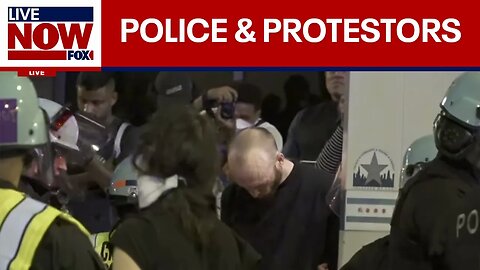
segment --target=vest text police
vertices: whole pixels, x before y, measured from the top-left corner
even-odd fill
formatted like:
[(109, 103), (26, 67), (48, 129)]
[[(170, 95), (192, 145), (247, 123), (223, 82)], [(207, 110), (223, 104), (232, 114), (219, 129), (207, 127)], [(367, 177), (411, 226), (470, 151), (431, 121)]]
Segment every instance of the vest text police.
[(461, 237), (463, 231), (463, 235), (472, 235), (477, 233), (479, 226), (479, 212), (475, 209), (474, 209), (467, 213), (462, 213), (457, 216), (456, 229), (456, 237), (459, 238)]
[(93, 50), (88, 49), (90, 37), (92, 32), (93, 24), (93, 7), (8, 7), (8, 40), (9, 60), (93, 60)]

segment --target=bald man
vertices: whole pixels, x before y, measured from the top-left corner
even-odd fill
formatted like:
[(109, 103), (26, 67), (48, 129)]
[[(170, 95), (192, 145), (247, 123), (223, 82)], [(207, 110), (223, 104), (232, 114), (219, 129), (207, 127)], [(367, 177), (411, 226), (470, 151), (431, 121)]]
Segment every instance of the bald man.
[[(274, 138), (267, 130), (260, 128), (251, 128), (240, 132), (230, 144), (226, 169), (228, 177), (232, 184), (227, 187), (223, 193), (222, 198), (221, 216), (223, 221), (251, 244), (263, 256), (261, 270), (316, 270), (318, 266), (328, 264), (331, 269), (336, 269), (338, 237), (338, 228), (329, 228), (327, 220), (333, 215), (326, 203), (326, 196), (334, 177), (311, 166), (290, 161), (277, 149)], [(337, 236), (332, 238), (328, 235), (332, 230)]]

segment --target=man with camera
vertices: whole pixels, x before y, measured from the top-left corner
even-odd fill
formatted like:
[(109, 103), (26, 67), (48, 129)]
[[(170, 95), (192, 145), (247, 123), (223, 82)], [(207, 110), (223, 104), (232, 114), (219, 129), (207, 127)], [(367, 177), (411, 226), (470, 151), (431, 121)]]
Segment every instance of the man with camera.
[[(157, 110), (165, 106), (170, 106), (174, 104), (181, 106), (193, 106), (201, 114), (212, 119), (215, 123), (216, 129), (217, 127), (219, 151), (221, 151), (221, 158), (222, 166), (226, 163), (227, 149), (227, 145), (236, 134), (235, 109), (235, 103), (238, 97), (236, 90), (229, 86), (222, 86), (206, 90), (203, 94), (195, 85), (192, 79), (184, 72), (159, 72), (156, 77), (150, 89), (149, 94), (150, 99), (154, 101)], [(217, 212), (220, 216), (220, 202), (221, 196), (226, 180), (224, 176), (220, 175), (213, 191), (217, 199)], [(139, 189), (144, 188), (140, 184)]]
[(155, 100), (157, 110), (162, 107), (177, 104), (183, 106), (191, 105), (201, 113), (211, 117), (216, 122), (219, 133), (219, 139), (221, 143), (226, 143), (235, 135), (236, 124), (234, 120), (235, 106), (238, 96), (237, 91), (229, 86), (224, 86), (208, 89), (202, 94), (187, 73), (183, 72), (159, 72), (149, 93), (150, 98)]

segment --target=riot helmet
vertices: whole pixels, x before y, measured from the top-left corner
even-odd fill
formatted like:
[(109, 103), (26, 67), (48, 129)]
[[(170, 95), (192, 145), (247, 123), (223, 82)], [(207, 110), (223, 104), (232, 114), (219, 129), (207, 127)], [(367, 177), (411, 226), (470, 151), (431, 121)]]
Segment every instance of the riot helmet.
[(400, 182), (400, 187), (403, 187), (405, 183), (419, 171), (424, 168), (425, 164), (433, 160), (436, 156), (438, 151), (435, 145), (435, 140), (433, 135), (428, 135), (420, 137), (416, 140), (408, 147), (406, 152), (404, 156)]
[(27, 77), (18, 77), (16, 73), (8, 72), (0, 72), (0, 80), (1, 84), (0, 97), (0, 151), (2, 151), (2, 156), (11, 150), (27, 149), (48, 143), (47, 129), (46, 124), (45, 114), (39, 106), (37, 95), (33, 83)]
[(138, 209), (138, 197), (137, 182), (139, 174), (132, 161), (132, 156), (129, 156), (117, 165), (112, 175), (111, 183), (108, 189), (108, 193), (113, 205), (115, 205), (120, 216), (124, 216), (130, 212)]
[(435, 120), (434, 125), (434, 133), (435, 143), (438, 150), (442, 155), (457, 161), (466, 160), (474, 166), (479, 167), (480, 153), (480, 142), (478, 138), (480, 130), (480, 73), (476, 72), (467, 72), (462, 74), (453, 81), (446, 93), (440, 105), (441, 111)]

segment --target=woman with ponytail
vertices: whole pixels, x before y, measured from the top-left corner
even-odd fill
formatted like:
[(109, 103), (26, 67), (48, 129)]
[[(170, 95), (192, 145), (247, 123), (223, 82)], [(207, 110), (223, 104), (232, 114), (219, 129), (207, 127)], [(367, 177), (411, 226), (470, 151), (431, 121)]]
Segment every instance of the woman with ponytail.
[(137, 151), (132, 159), (141, 176), (138, 181), (140, 214), (122, 222), (112, 236), (112, 242), (114, 246), (113, 263), (113, 270), (174, 270), (178, 269), (199, 270), (246, 270), (255, 269), (260, 258), (255, 251), (217, 218), (215, 200), (212, 190), (219, 171), (219, 160), (215, 130), (209, 118), (200, 115), (194, 109), (181, 106), (170, 106), (158, 111), (148, 124)]

